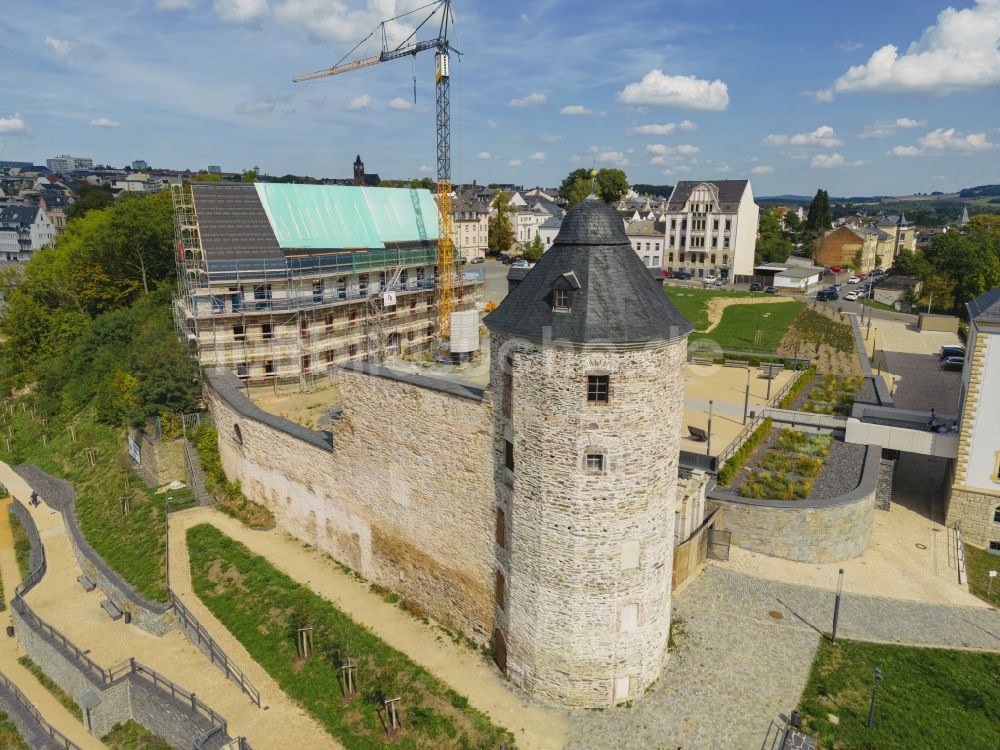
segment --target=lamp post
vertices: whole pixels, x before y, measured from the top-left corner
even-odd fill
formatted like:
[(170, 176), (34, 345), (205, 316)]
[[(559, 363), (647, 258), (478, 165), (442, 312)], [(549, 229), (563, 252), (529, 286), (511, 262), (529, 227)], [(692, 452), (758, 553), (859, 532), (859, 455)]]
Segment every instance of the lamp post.
[(742, 424), (745, 425), (746, 423), (748, 411), (748, 406), (750, 387), (750, 382), (751, 370), (748, 366), (747, 371), (747, 380), (745, 394), (745, 400), (744, 407), (743, 420)]
[(713, 400), (709, 400), (709, 407), (707, 431), (707, 440), (706, 455), (711, 455), (712, 422)]
[(872, 694), (867, 724), (868, 730), (872, 729), (873, 725), (877, 688), (878, 683), (883, 679), (880, 668), (876, 668), (874, 678)]
[(833, 616), (831, 639), (831, 643), (836, 643), (838, 625), (841, 601), (843, 579), (844, 575), (844, 569), (839, 569), (839, 575), (837, 588), (835, 598), (835, 604)]

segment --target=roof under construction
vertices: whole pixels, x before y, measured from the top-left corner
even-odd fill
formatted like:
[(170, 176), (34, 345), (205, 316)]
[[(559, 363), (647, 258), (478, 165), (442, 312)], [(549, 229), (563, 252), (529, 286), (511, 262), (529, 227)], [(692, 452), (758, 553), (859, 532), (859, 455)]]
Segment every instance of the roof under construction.
[(437, 206), (429, 191), (419, 189), (265, 183), (246, 184), (194, 183), (191, 188), (204, 253), (208, 261), (276, 260), (290, 257), (346, 250), (381, 250), (388, 246), (437, 244)]

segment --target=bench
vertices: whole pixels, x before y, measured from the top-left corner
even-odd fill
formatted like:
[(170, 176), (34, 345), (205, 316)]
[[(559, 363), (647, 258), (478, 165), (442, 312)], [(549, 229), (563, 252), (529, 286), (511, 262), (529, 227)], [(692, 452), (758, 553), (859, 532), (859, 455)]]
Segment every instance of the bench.
[(715, 365), (715, 361), (710, 358), (701, 358), (695, 357), (690, 360), (692, 364), (699, 365), (708, 365), (710, 366)]
[(84, 575), (80, 575), (76, 579), (84, 589), (87, 592), (93, 591), (96, 587), (96, 585), (88, 576)]
[(761, 364), (760, 367), (761, 377), (768, 379), (773, 379), (784, 370), (784, 365), (780, 363), (776, 363), (774, 364)]
[(691, 438), (698, 442), (707, 442), (708, 438), (707, 432), (703, 429), (695, 426), (688, 425), (688, 430)]
[(101, 602), (101, 607), (106, 611), (113, 621), (115, 621), (121, 618), (123, 613), (110, 599), (106, 599)]
[(736, 367), (745, 368), (749, 367), (749, 361), (731, 360), (724, 360), (724, 367)]

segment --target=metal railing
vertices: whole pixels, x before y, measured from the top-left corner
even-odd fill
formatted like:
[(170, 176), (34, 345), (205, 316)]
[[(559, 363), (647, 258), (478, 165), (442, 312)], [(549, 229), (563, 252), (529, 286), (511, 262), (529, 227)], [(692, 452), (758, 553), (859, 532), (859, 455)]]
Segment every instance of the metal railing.
[(47, 569), (47, 561), (46, 559), (44, 545), (39, 544), (38, 549), (40, 557), (40, 563), (35, 569), (30, 571), (26, 579), (15, 588), (15, 599), (22, 597), (36, 585), (44, 575)]
[(110, 671), (101, 667), (67, 637), (36, 614), (24, 600), (19, 592), (11, 601), (11, 608), (51, 640), (74, 660), (79, 668), (92, 679), (104, 685), (111, 684)]
[(260, 693), (241, 670), (232, 663), (228, 656), (207, 631), (181, 601), (171, 589), (168, 594), (176, 613), (185, 628), (193, 632), (196, 645), (207, 650), (210, 660), (219, 665), (225, 673), (226, 677), (236, 683), (255, 705), (261, 707)]
[(7, 676), (0, 672), (0, 682), (8, 691), (28, 712), (46, 735), (57, 742), (65, 750), (82, 750), (79, 746), (70, 740), (46, 721), (35, 707), (28, 699)]
[(764, 420), (764, 416), (762, 412), (756, 412), (753, 417), (730, 444), (722, 451), (717, 456), (719, 469), (723, 466), (727, 460), (739, 450), (753, 432), (760, 424)]
[(956, 550), (956, 561), (958, 576), (958, 584), (964, 585), (966, 578), (964, 545), (962, 527), (962, 520), (957, 520), (954, 526)]
[(227, 731), (227, 721), (194, 694), (180, 687), (168, 679), (148, 667), (131, 659), (117, 667), (129, 667), (125, 671), (121, 671), (114, 680), (118, 680), (131, 674), (136, 675), (163, 692), (168, 693), (175, 699), (190, 707), (192, 711), (204, 717), (216, 727), (221, 727), (222, 731)]

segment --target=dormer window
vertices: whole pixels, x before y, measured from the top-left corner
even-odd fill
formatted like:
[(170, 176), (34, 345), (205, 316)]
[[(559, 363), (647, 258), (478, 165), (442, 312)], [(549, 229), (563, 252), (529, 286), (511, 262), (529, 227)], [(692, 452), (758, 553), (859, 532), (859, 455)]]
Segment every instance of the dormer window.
[(553, 309), (556, 311), (569, 311), (570, 307), (570, 290), (558, 289), (554, 293), (554, 300)]

